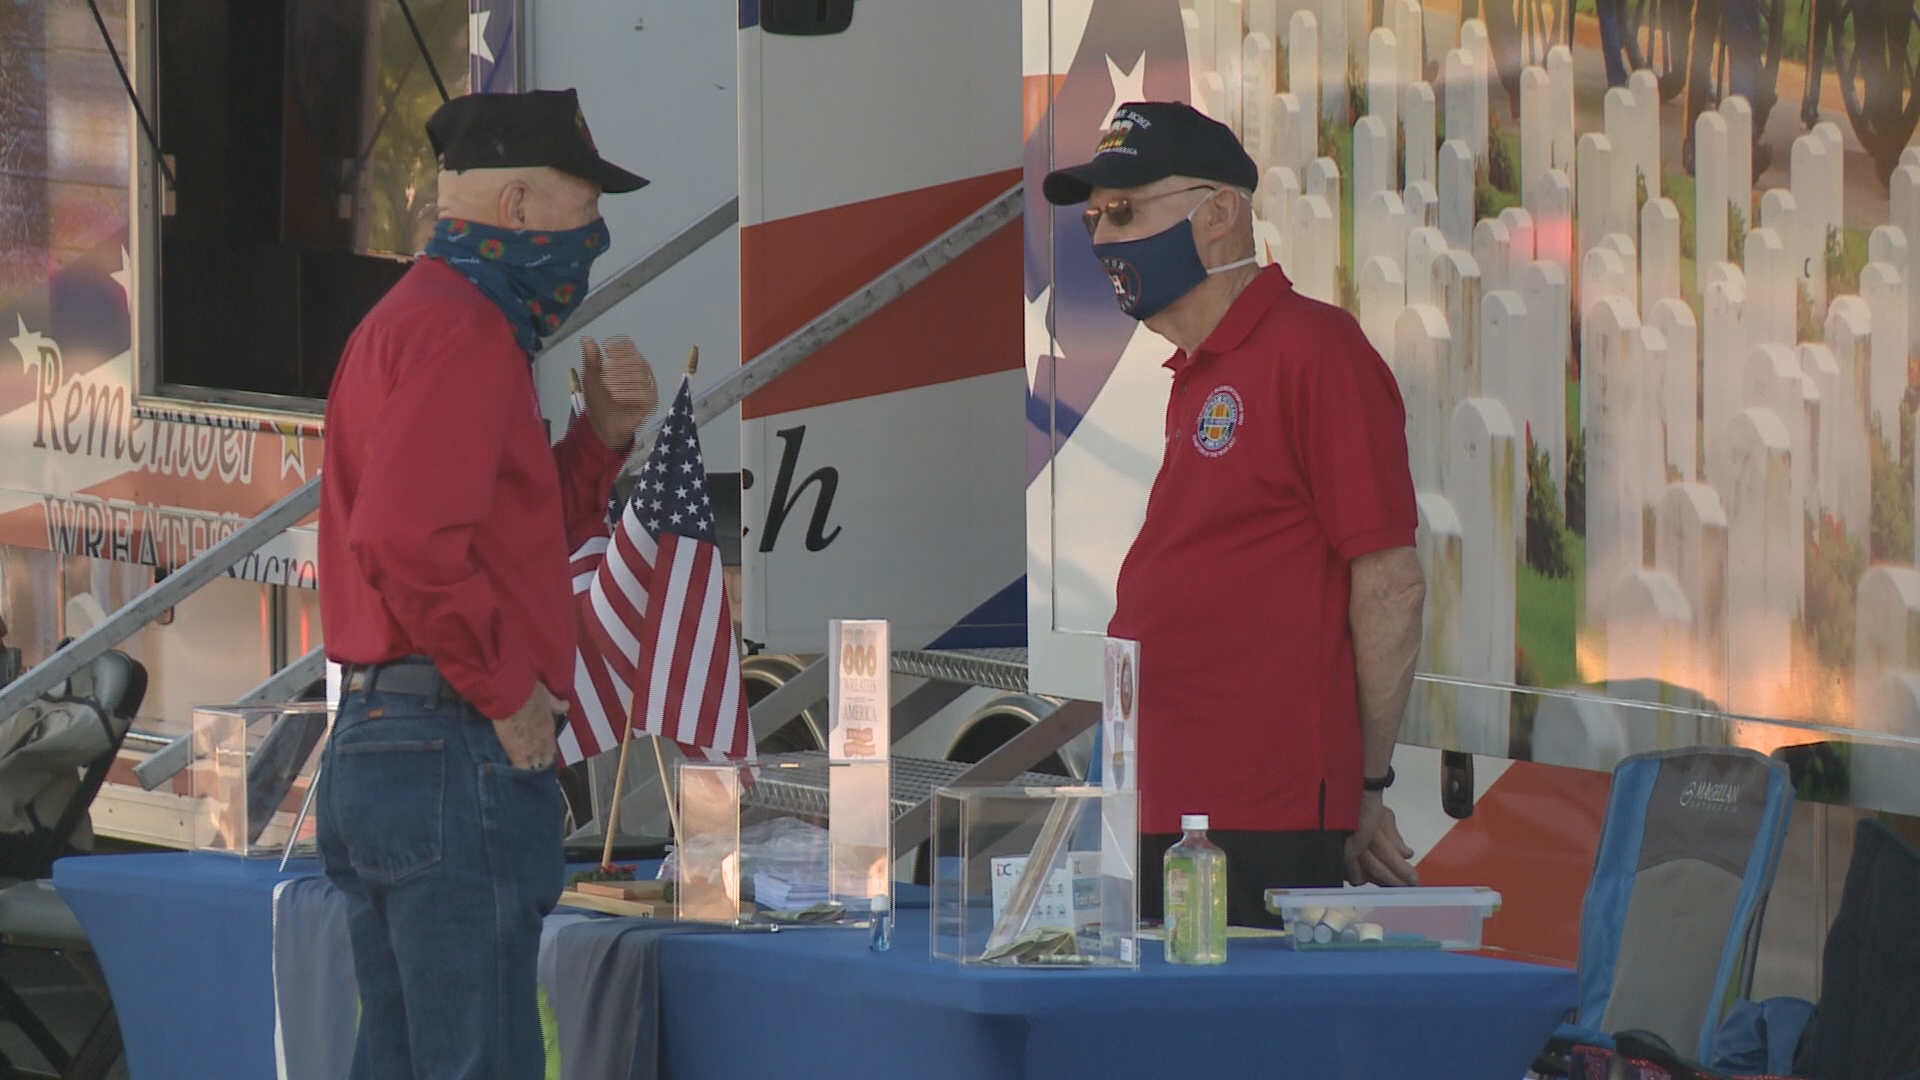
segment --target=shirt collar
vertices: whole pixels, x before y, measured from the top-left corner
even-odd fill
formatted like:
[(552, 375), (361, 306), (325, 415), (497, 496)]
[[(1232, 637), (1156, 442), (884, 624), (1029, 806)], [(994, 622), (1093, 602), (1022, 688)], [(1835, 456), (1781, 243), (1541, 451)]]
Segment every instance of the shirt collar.
[(1177, 373), (1200, 358), (1230, 352), (1244, 344), (1256, 326), (1274, 304), (1293, 291), (1293, 286), (1277, 262), (1263, 268), (1232, 303), (1220, 322), (1202, 344), (1191, 356), (1183, 350), (1177, 351), (1163, 366)]

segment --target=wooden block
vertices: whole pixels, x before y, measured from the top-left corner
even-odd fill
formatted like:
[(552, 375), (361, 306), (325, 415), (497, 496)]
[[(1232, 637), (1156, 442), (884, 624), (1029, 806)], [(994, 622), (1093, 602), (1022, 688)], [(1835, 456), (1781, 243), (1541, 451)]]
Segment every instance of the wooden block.
[(571, 887), (576, 891), (593, 895), (632, 900), (658, 900), (664, 898), (666, 882), (661, 880), (635, 880), (631, 881), (581, 881)]
[(621, 916), (670, 919), (674, 916), (673, 904), (664, 900), (630, 900), (574, 890), (564, 891), (558, 902), (563, 906)]

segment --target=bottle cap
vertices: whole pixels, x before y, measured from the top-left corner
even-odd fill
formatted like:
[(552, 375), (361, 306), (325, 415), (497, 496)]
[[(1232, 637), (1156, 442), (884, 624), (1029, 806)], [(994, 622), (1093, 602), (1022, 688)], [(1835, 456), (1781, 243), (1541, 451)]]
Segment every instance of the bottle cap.
[(890, 910), (890, 899), (888, 895), (884, 894), (872, 896), (870, 903), (870, 911), (875, 913), (886, 912)]
[(1183, 831), (1206, 831), (1209, 827), (1209, 817), (1205, 814), (1184, 814), (1181, 818), (1181, 826)]

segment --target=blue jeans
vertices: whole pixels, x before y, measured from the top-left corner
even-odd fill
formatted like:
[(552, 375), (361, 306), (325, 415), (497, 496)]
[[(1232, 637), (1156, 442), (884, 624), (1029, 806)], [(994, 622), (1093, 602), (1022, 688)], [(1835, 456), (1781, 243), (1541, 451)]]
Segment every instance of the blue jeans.
[(345, 895), (361, 1011), (351, 1076), (356, 1080), (537, 1080), (544, 1075), (544, 1051), (537, 1009), (536, 960), (542, 923), (564, 887), (563, 802), (555, 770), (512, 768), (490, 722), (462, 700), (377, 691), (344, 695), (326, 754), (317, 801), (318, 846), (327, 878)]

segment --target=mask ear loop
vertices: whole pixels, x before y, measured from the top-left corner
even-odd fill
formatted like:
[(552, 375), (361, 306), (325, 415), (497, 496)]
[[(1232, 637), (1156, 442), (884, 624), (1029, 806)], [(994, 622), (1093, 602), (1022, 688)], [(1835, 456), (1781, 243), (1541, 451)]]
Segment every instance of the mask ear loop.
[[(1224, 272), (1246, 266), (1257, 265), (1258, 261), (1257, 255), (1253, 255), (1222, 265), (1206, 269), (1206, 275), (1211, 276)], [(1210, 194), (1194, 207), (1187, 216), (1186, 220), (1191, 224), (1192, 216), (1212, 198)], [(1237, 197), (1248, 197), (1240, 189), (1231, 187), (1224, 187), (1216, 190), (1232, 192)]]

